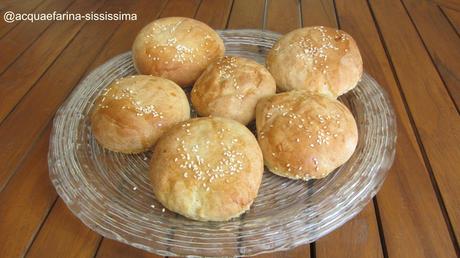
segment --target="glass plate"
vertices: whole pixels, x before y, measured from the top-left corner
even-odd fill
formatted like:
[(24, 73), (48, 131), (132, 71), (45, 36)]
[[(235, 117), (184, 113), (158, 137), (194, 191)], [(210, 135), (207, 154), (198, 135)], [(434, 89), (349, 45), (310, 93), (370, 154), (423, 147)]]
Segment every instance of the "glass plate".
[[(141, 249), (164, 256), (185, 255), (220, 256), (244, 256), (290, 249), (316, 240), (342, 225), (362, 210), (380, 188), (394, 159), (396, 137), (395, 116), (385, 91), (366, 73), (356, 88), (339, 99), (351, 109), (358, 123), (359, 137), (357, 149), (349, 161), (324, 179), (305, 182), (289, 180), (265, 171), (259, 194), (250, 210), (239, 218), (227, 222), (213, 223), (193, 221), (166, 210), (156, 201), (150, 187), (147, 175), (148, 163), (151, 153), (127, 155), (107, 151), (97, 144), (91, 133), (88, 113), (95, 99), (104, 88), (115, 79), (135, 73), (130, 52), (115, 57), (89, 74), (76, 88), (59, 110), (55, 116), (49, 152), (49, 170), (51, 180), (60, 196), (75, 215), (87, 226), (105, 237), (117, 240)], [(266, 53), (280, 35), (268, 31), (248, 30), (227, 30), (219, 32), (225, 42), (227, 54), (249, 57), (263, 64)]]

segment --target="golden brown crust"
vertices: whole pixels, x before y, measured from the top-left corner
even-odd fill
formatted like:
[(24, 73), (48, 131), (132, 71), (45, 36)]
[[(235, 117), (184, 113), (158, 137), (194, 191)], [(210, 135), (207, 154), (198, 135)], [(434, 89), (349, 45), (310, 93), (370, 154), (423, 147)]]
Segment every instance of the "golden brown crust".
[(162, 136), (155, 146), (150, 165), (150, 175), (154, 193), (158, 200), (168, 209), (191, 219), (206, 221), (225, 221), (240, 215), (249, 208), (256, 196), (261, 182), (263, 171), (263, 160), (262, 153), (253, 134), (244, 126), (233, 120), (215, 117), (192, 119), (175, 125)]
[(275, 94), (276, 90), (276, 85), (273, 78), (265, 67), (252, 60), (242, 57), (226, 56), (216, 60), (209, 65), (196, 82), (191, 93), (191, 100), (194, 107), (201, 116), (216, 116), (229, 118), (237, 121), (243, 124), (247, 124), (255, 119), (255, 106), (260, 98)]
[(123, 78), (114, 82), (103, 91), (102, 95), (97, 98), (91, 112), (91, 125), (93, 134), (98, 142), (104, 147), (113, 151), (125, 153), (137, 153), (148, 150), (156, 141), (162, 133), (172, 125), (176, 123), (190, 118), (190, 107), (186, 96), (182, 89), (173, 82), (166, 79), (152, 76), (141, 75)]
[(333, 97), (339, 96), (354, 88), (361, 78), (363, 70), (362, 59), (358, 48), (353, 38), (343, 31), (321, 26), (316, 27), (306, 27), (292, 31), (280, 38), (269, 52), (266, 61), (267, 67), (275, 79), (280, 91), (299, 90), (305, 90)]
[(178, 17), (169, 17), (156, 20), (144, 27), (136, 37), (132, 49), (134, 65), (139, 73), (153, 75), (169, 79), (175, 82), (182, 87), (191, 86), (210, 62), (224, 54), (224, 45), (222, 40), (216, 32), (207, 25), (201, 22), (190, 18)]
[(266, 166), (275, 174), (293, 179), (300, 179), (307, 180), (311, 178), (322, 178), (347, 161), (352, 155), (356, 147), (358, 138), (357, 126), (353, 116), (346, 106), (332, 98), (319, 95), (313, 95), (305, 91), (290, 91), (262, 99), (256, 106), (256, 123), (259, 143), (263, 153)]

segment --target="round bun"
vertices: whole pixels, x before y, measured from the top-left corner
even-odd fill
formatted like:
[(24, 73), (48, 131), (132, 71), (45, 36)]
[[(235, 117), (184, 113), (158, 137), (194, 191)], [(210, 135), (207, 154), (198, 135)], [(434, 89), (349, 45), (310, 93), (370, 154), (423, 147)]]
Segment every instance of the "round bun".
[(182, 87), (191, 86), (211, 61), (224, 55), (224, 45), (222, 40), (216, 32), (207, 25), (199, 21), (193, 19), (181, 17), (169, 17), (156, 20), (146, 26), (140, 31), (135, 40), (132, 49), (134, 65), (139, 73), (153, 75), (169, 79), (175, 82)]
[(143, 75), (137, 75), (124, 78), (117, 80), (107, 87), (103, 92), (96, 100), (92, 109), (90, 119), (93, 134), (98, 142), (104, 147), (113, 151), (125, 153), (139, 153), (147, 150), (156, 142), (160, 135), (172, 125), (176, 123), (190, 118), (190, 107), (186, 96), (182, 89), (172, 81), (158, 77)]
[(316, 27), (308, 27), (299, 29), (292, 31), (280, 38), (267, 55), (266, 63), (269, 70), (275, 79), (280, 91), (299, 90), (305, 90), (333, 97), (339, 96), (354, 88), (361, 78), (363, 71), (362, 59), (358, 47), (352, 37), (343, 31), (321, 26)]
[(276, 83), (271, 75), (265, 67), (252, 60), (242, 57), (226, 56), (216, 60), (208, 66), (196, 82), (191, 93), (191, 100), (194, 107), (201, 116), (210, 116), (208, 115), (230, 118), (243, 124), (247, 124), (255, 118), (255, 108), (257, 103), (260, 98), (275, 94), (276, 90)]
[(300, 179), (307, 180), (313, 178), (322, 178), (347, 161), (352, 155), (356, 147), (358, 139), (357, 125), (351, 112), (340, 102), (327, 96), (313, 95), (305, 91), (291, 91), (264, 98), (256, 106), (256, 123), (259, 143), (264, 155), (265, 165), (275, 174), (293, 179)]
[(233, 120), (215, 117), (193, 119), (177, 124), (164, 134), (155, 146), (150, 165), (150, 173), (153, 191), (159, 202), (168, 209), (191, 219), (205, 221), (225, 221), (238, 216), (248, 210), (257, 195), (263, 172), (263, 156), (255, 137), (246, 127)]

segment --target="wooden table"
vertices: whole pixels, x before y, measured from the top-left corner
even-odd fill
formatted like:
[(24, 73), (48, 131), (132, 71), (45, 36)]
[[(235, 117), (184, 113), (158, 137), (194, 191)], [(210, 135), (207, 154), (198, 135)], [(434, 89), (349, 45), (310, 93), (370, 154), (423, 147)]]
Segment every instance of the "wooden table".
[(458, 257), (460, 234), (460, 90), (460, 2), (453, 0), (370, 0), (179, 0), (112, 0), (33, 0), (23, 1), (1, 0), (2, 18), (4, 11), (48, 13), (52, 11), (82, 13), (94, 11), (99, 13), (120, 11), (138, 14), (138, 21), (107, 22), (55, 21), (0, 23), (0, 257), (159, 257), (102, 237), (85, 226), (72, 214), (58, 197), (48, 177), (47, 156), (51, 123), (57, 109), (85, 74), (114, 56), (129, 50), (135, 35), (145, 24), (159, 17), (172, 16), (187, 16), (203, 21), (216, 29), (259, 28), (285, 33), (300, 26), (321, 25), (338, 27), (350, 33), (356, 40), (362, 52), (365, 68), (389, 93), (398, 117), (398, 137), (396, 159), (383, 187), (374, 199), (360, 214), (345, 225), (314, 243), (290, 251), (263, 255), (259, 257)]

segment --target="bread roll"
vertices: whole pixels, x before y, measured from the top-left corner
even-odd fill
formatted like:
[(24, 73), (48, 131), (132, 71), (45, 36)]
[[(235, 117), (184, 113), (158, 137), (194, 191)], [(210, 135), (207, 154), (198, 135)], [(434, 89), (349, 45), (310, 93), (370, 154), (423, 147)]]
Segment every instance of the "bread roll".
[(358, 137), (357, 125), (352, 114), (341, 102), (329, 97), (318, 95), (313, 95), (305, 91), (291, 91), (264, 98), (256, 106), (256, 124), (259, 143), (264, 156), (265, 164), (270, 171), (281, 176), (293, 179), (300, 179), (304, 180), (322, 178), (346, 162), (352, 155), (357, 145)]
[(275, 79), (280, 91), (299, 90), (306, 90), (330, 96), (334, 98), (341, 95), (354, 88), (361, 78), (363, 71), (362, 59), (358, 48), (352, 37), (343, 31), (321, 26), (317, 27), (308, 27), (299, 29), (292, 31), (280, 38), (267, 55), (266, 63), (269, 70)]
[(191, 86), (211, 61), (224, 55), (224, 45), (222, 40), (216, 32), (204, 23), (193, 19), (181, 17), (169, 17), (156, 20), (144, 27), (136, 37), (132, 49), (134, 65), (139, 73), (153, 75), (169, 79), (175, 82), (182, 87)]
[(186, 96), (182, 89), (172, 81), (158, 77), (142, 75), (137, 75), (124, 78), (117, 80), (110, 85), (103, 91), (102, 95), (97, 98), (92, 109), (90, 120), (93, 134), (98, 142), (104, 147), (113, 151), (125, 153), (139, 153), (147, 150), (154, 144), (161, 134), (171, 126), (176, 123), (190, 118), (190, 107)]
[(243, 124), (247, 124), (255, 118), (255, 107), (259, 99), (263, 97), (275, 94), (276, 90), (276, 85), (273, 78), (265, 67), (252, 60), (242, 57), (226, 56), (216, 60), (208, 66), (196, 82), (191, 93), (191, 100), (194, 107), (201, 116), (217, 116), (229, 118), (237, 121)]
[(233, 120), (214, 117), (208, 117), (189, 120), (176, 125), (163, 135), (155, 146), (150, 165), (150, 173), (153, 191), (159, 202), (168, 209), (191, 219), (205, 221), (225, 221), (238, 216), (248, 210), (256, 196), (261, 182), (263, 171), (263, 159), (261, 151), (253, 134), (244, 126)]

